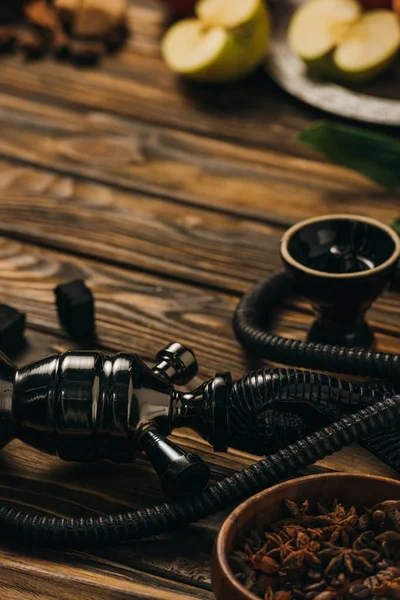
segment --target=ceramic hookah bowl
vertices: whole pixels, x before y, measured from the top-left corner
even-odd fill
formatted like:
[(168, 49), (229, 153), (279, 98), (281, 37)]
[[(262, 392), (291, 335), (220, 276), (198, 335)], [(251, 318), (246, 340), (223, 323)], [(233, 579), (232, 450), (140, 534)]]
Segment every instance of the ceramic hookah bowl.
[(309, 332), (308, 339), (314, 342), (351, 347), (371, 346), (373, 339), (373, 334), (365, 318), (366, 312), (393, 280), (400, 253), (400, 243), (398, 235), (391, 227), (367, 217), (340, 214), (316, 217), (301, 222), (292, 227), (284, 234), (281, 244), (281, 255), (286, 268), (294, 278), (296, 290), (313, 305), (316, 315), (316, 319)]

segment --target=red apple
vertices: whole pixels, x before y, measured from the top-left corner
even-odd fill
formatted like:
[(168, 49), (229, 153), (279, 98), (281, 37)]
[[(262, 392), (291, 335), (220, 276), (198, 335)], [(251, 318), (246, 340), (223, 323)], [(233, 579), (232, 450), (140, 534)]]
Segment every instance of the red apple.
[(392, 0), (361, 0), (361, 2), (365, 9), (388, 9), (392, 8)]
[(194, 8), (197, 0), (160, 0), (163, 4), (167, 6), (169, 10), (174, 16), (183, 17), (188, 17), (194, 15)]

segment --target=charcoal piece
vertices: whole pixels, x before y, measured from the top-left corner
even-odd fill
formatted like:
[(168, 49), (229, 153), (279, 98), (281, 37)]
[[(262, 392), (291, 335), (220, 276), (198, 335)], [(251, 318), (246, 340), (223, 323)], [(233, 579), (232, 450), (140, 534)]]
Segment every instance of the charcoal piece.
[(23, 337), (25, 326), (25, 322), (26, 318), (25, 314), (10, 306), (4, 304), (0, 304), (0, 350), (6, 352), (15, 351), (23, 345)]
[(67, 332), (72, 338), (80, 340), (86, 340), (94, 338), (95, 334), (95, 316), (94, 299), (92, 293), (83, 280), (74, 280), (59, 285), (55, 289), (56, 300), (59, 318), (61, 323)]

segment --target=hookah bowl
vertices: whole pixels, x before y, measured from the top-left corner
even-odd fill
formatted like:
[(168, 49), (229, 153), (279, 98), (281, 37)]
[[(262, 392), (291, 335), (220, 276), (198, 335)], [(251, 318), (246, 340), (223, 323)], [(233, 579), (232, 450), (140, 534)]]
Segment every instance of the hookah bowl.
[(400, 239), (392, 228), (373, 219), (361, 216), (337, 214), (317, 217), (302, 221), (289, 229), (284, 235), (281, 242), (281, 255), (287, 271), (293, 276), (296, 291), (310, 302), (316, 312), (316, 318), (308, 334), (309, 341), (320, 343), (350, 347), (369, 347), (375, 338), (365, 319), (366, 311), (388, 286), (393, 279), (400, 254)]

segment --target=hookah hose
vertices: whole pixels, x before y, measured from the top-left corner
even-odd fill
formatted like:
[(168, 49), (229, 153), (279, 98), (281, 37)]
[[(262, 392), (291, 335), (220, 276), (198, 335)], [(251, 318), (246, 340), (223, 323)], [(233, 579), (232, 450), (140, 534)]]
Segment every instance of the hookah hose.
[[(229, 400), (229, 446), (268, 456), (255, 464), (211, 486), (199, 494), (144, 510), (90, 518), (62, 518), (28, 513), (6, 506), (0, 506), (0, 530), (4, 536), (56, 547), (78, 547), (120, 543), (160, 534), (175, 528), (194, 522), (237, 504), (249, 497), (350, 444), (391, 429), (400, 423), (400, 397), (398, 388), (400, 365), (400, 356), (298, 341), (284, 338), (265, 332), (260, 325), (260, 314), (271, 314), (277, 303), (285, 296), (295, 291), (292, 278), (281, 272), (258, 285), (256, 289), (242, 299), (234, 318), (234, 327), (237, 338), (249, 350), (277, 362), (329, 371), (386, 378), (388, 382), (371, 382), (366, 385), (346, 383), (330, 376), (289, 370), (262, 370), (253, 372), (234, 383)], [(330, 425), (308, 435), (299, 429), (296, 414), (279, 414), (274, 408), (286, 402), (290, 404), (310, 404), (324, 415), (330, 417), (335, 413), (342, 417)], [(281, 427), (284, 434), (293, 426), (292, 437), (298, 440), (283, 447), (289, 440), (278, 436), (282, 448), (271, 454), (271, 423)]]
[(211, 486), (201, 493), (178, 502), (167, 503), (148, 509), (117, 515), (92, 518), (74, 518), (70, 519), (35, 515), (4, 506), (0, 507), (0, 530), (4, 535), (55, 547), (78, 547), (105, 544), (120, 543), (160, 534), (177, 527), (191, 523), (239, 503), (251, 495), (295, 473), (299, 470), (348, 445), (364, 437), (394, 426), (400, 419), (400, 396), (394, 396), (362, 409), (358, 412), (344, 417), (339, 421), (284, 448), (248, 468), (229, 477)]
[[(400, 381), (400, 354), (373, 352), (368, 350), (335, 346), (327, 344), (301, 341), (272, 334), (266, 331), (266, 316), (271, 315), (276, 307), (286, 297), (296, 293), (294, 278), (282, 269), (261, 282), (250, 292), (242, 298), (234, 314), (233, 327), (237, 340), (251, 353), (276, 362), (301, 367), (317, 369), (325, 371), (386, 379), (393, 384), (394, 393), (398, 392)], [(379, 434), (363, 440), (361, 444), (398, 470), (400, 466), (400, 437), (396, 430)], [(384, 388), (389, 382), (365, 382), (365, 390), (361, 394), (361, 399), (367, 393), (368, 387), (378, 386)]]
[(234, 331), (237, 339), (249, 352), (278, 363), (321, 370), (331, 372), (374, 377), (396, 380), (400, 380), (400, 355), (386, 353), (372, 352), (367, 350), (342, 347), (302, 341), (283, 337), (266, 332), (260, 324), (260, 316), (272, 314), (277, 305), (285, 297), (292, 294), (296, 291), (294, 281), (285, 271), (278, 271), (269, 278), (261, 282), (249, 293), (243, 297), (234, 315), (233, 324)]

